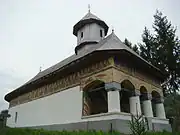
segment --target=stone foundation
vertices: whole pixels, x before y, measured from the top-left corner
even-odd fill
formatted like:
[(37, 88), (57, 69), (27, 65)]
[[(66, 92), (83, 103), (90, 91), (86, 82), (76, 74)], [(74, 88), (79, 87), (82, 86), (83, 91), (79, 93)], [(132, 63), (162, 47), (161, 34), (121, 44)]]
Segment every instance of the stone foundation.
[(129, 120), (117, 120), (113, 119), (115, 120), (110, 120), (94, 121), (79, 122), (75, 123), (63, 124), (45, 125), (32, 127), (29, 128), (41, 129), (50, 130), (56, 130), (60, 131), (65, 130), (69, 131), (78, 130), (95, 130), (100, 131), (98, 130), (107, 131), (105, 132), (112, 130), (118, 131), (122, 133), (130, 133), (130, 129), (128, 125)]
[(156, 117), (149, 117), (147, 118), (148, 124), (148, 126), (149, 130), (156, 131), (161, 131), (165, 130), (171, 132), (172, 132), (172, 129), (170, 123), (169, 125), (169, 120), (167, 119), (160, 119)]
[[(107, 131), (105, 132), (113, 130), (118, 131), (122, 133), (128, 134), (130, 133), (129, 120), (111, 119), (113, 120), (109, 120), (93, 121), (89, 121), (73, 123), (65, 124), (60, 124), (48, 125), (32, 127), (31, 128), (39, 129), (52, 130), (58, 130), (60, 131), (65, 130), (69, 131), (78, 130), (95, 130), (100, 131), (98, 130)], [(161, 131), (165, 130), (167, 131), (171, 131), (171, 127), (170, 124), (154, 123), (150, 123), (152, 124), (151, 129), (148, 130)]]

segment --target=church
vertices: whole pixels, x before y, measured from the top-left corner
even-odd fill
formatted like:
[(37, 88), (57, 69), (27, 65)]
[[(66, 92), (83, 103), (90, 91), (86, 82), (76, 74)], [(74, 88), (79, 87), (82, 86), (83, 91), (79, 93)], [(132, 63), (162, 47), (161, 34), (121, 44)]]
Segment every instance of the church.
[(116, 130), (123, 133), (130, 133), (129, 121), (131, 120), (131, 114), (136, 115), (142, 115), (145, 117), (148, 124), (147, 128), (154, 131), (171, 130), (171, 127), (169, 121), (166, 117), (163, 101), (163, 93), (161, 85), (165, 78), (165, 74), (142, 58), (122, 42), (115, 34), (114, 30), (112, 30), (111, 34), (107, 35), (109, 27), (105, 22), (90, 12), (89, 10), (88, 13), (78, 22), (73, 26), (73, 33), (77, 38), (77, 44), (75, 47), (75, 53), (71, 56), (49, 68), (40, 72), (27, 82), (20, 87), (5, 95), (5, 100), (9, 102), (9, 113), (11, 117), (7, 119), (7, 126), (14, 127), (43, 128), (49, 130), (104, 130), (102, 131)]

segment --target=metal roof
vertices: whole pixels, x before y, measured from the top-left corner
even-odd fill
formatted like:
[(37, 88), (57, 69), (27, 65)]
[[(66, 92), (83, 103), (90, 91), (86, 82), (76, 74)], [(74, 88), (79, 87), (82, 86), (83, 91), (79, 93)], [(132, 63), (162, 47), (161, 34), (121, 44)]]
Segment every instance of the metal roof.
[[(86, 50), (86, 52), (79, 53), (76, 55), (77, 54), (71, 55), (71, 56), (56, 64), (51, 67), (46, 69), (46, 70), (40, 72), (34, 77), (26, 83), (25, 84), (31, 83), (32, 82), (53, 72), (56, 71), (64, 66), (65, 66), (70, 63), (82, 57), (83, 57), (88, 54), (97, 50), (106, 50), (108, 49), (107, 46), (108, 43), (110, 47), (111, 46), (115, 43), (113, 39), (117, 37), (118, 36), (114, 36), (116, 35), (112, 33), (113, 34), (111, 34), (102, 40), (97, 44), (95, 44), (93, 48), (90, 49), (92, 50)], [(117, 45), (117, 44), (115, 45), (116, 47), (117, 50), (119, 46), (119, 49), (129, 48), (130, 51), (131, 49), (122, 43), (123, 44), (122, 48), (121, 45)], [(108, 48), (111, 49), (115, 49), (113, 48)]]

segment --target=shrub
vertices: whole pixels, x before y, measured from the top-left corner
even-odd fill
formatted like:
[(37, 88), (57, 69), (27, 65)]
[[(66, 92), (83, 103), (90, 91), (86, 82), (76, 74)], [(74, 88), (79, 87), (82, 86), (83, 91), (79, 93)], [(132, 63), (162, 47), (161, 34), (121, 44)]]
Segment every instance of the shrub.
[(139, 114), (135, 115), (132, 114), (131, 117), (132, 118), (130, 122), (130, 127), (132, 134), (133, 135), (146, 135), (147, 133), (147, 125), (143, 116), (144, 115), (137, 115)]

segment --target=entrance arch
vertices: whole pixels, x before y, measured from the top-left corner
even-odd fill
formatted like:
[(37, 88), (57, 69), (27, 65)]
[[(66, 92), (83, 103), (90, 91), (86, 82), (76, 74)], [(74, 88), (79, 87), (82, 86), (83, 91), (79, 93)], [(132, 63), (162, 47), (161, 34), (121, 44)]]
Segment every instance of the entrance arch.
[(135, 88), (133, 84), (128, 80), (125, 80), (121, 82), (121, 86), (120, 97), (120, 101), (121, 111), (123, 112), (130, 113), (130, 106), (129, 99), (135, 91)]
[(143, 86), (141, 86), (140, 89), (140, 100), (142, 113), (144, 115), (145, 114), (145, 110), (144, 109), (146, 108), (143, 108), (143, 101), (148, 100), (148, 93), (147, 89)]
[(108, 112), (108, 106), (107, 97), (107, 93), (105, 89), (105, 84), (104, 82), (99, 80), (96, 80), (92, 82), (84, 87), (83, 92), (83, 114), (84, 116), (88, 115), (92, 115), (102, 113), (104, 113)]

